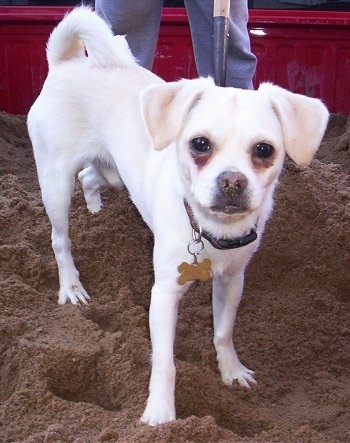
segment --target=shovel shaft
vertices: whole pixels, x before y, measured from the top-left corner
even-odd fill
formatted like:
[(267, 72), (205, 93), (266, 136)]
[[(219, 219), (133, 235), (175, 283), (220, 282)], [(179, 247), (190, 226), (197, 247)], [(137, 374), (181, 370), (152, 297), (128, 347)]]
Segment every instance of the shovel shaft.
[(227, 49), (228, 44), (229, 24), (230, 2), (229, 0), (214, 0), (213, 17), (213, 72), (215, 84), (219, 86), (225, 86), (226, 84)]

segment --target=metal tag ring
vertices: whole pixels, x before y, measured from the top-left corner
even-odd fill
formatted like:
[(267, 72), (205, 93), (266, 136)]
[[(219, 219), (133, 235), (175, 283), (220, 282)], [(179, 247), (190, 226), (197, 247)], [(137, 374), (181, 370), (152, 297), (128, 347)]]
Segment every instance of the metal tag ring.
[[(194, 256), (197, 256), (203, 252), (204, 248), (204, 244), (202, 240), (200, 240), (194, 239), (190, 241), (187, 248), (189, 253)], [(195, 245), (198, 247), (198, 250), (193, 250), (192, 246)]]

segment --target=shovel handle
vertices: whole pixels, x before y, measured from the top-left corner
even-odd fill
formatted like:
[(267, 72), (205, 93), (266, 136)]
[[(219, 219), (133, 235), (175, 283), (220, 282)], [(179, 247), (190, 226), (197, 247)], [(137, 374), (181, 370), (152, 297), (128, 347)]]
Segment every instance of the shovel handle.
[(213, 17), (223, 17), (227, 18), (229, 17), (230, 9), (230, 0), (214, 0)]
[(230, 4), (230, 0), (214, 0), (213, 13), (213, 75), (216, 86), (226, 86), (226, 76), (227, 54), (229, 26)]

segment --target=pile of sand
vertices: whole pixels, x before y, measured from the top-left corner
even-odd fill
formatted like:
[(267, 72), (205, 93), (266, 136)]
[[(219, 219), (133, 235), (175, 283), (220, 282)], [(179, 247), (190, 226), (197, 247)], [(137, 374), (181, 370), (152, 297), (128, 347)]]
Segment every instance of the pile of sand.
[(350, 121), (339, 115), (333, 117), (318, 156), (309, 169), (303, 171), (287, 161), (277, 194), (275, 212), (269, 223), (260, 249), (253, 259), (246, 276), (245, 295), (240, 307), (234, 339), (242, 362), (256, 371), (258, 385), (249, 391), (237, 386), (227, 387), (220, 380), (213, 350), (210, 284), (197, 284), (181, 303), (175, 353), (177, 369), (176, 401), (178, 421), (152, 428), (138, 422), (147, 397), (150, 362), (150, 344), (148, 328), (148, 310), (152, 280), (152, 237), (124, 192), (106, 190), (103, 194), (104, 210), (96, 216), (88, 215), (79, 186), (75, 192), (71, 216), (74, 253), (83, 283), (94, 299), (88, 307), (58, 306), (56, 267), (50, 243), (50, 227), (41, 201), (32, 154), (24, 119), (2, 113), (0, 117), (0, 356), (0, 441), (29, 443), (148, 442), (350, 442), (350, 198)]

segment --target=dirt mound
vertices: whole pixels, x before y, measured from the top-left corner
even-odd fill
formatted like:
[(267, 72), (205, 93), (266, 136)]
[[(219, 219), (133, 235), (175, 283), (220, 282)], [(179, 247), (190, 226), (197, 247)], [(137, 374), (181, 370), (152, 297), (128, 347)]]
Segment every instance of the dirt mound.
[(103, 193), (104, 209), (96, 217), (88, 214), (78, 185), (71, 210), (71, 233), (76, 261), (84, 284), (94, 300), (88, 307), (58, 306), (56, 267), (50, 243), (50, 227), (41, 201), (32, 154), (24, 119), (0, 113), (0, 398), (0, 441), (29, 443), (146, 442), (308, 442), (317, 443), (350, 441), (350, 222), (350, 120), (340, 115), (332, 116), (328, 132), (316, 159), (308, 169), (302, 170), (287, 161), (276, 196), (276, 206), (259, 251), (254, 257), (246, 276), (245, 295), (240, 307), (235, 334), (235, 340), (242, 362), (256, 371), (258, 385), (251, 390), (223, 385), (219, 378), (212, 341), (212, 324), (210, 284), (197, 284), (181, 302), (175, 352), (177, 369), (176, 401), (178, 421), (152, 428), (138, 422), (146, 401), (150, 368), (150, 344), (148, 328), (148, 309), (152, 280), (152, 237), (125, 193), (107, 190)]

